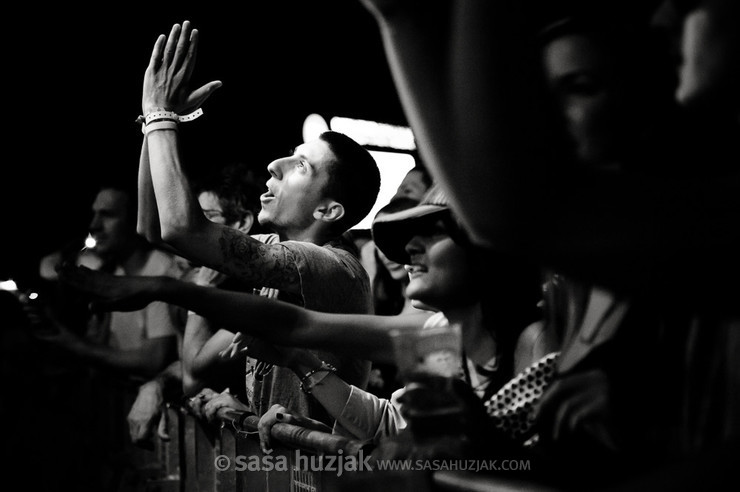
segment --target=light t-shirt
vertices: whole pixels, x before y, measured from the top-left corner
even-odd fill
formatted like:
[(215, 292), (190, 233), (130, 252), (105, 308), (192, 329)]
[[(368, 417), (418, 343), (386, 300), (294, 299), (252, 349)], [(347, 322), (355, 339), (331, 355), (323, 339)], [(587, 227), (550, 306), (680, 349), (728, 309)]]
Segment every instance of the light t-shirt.
[[(178, 307), (158, 301), (151, 303), (143, 309), (129, 312), (110, 312), (110, 328), (108, 344), (112, 347), (123, 350), (131, 350), (140, 348), (145, 340), (167, 336), (177, 336), (182, 325), (182, 317)], [(182, 271), (173, 256), (160, 250), (151, 250), (144, 266), (137, 274), (144, 276), (169, 276), (178, 278), (182, 275)], [(114, 271), (115, 275), (125, 275), (123, 268), (119, 267)]]

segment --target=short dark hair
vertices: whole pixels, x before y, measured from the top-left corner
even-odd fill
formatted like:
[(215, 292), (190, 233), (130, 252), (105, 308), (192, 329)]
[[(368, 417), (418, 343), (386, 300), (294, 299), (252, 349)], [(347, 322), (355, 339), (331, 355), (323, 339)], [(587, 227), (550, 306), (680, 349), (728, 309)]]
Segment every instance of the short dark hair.
[(328, 182), (325, 191), (325, 195), (339, 202), (344, 206), (345, 214), (337, 223), (338, 232), (344, 232), (359, 222), (370, 212), (376, 201), (380, 186), (380, 172), (374, 159), (367, 149), (346, 135), (332, 131), (325, 131), (318, 137), (328, 144), (336, 159), (331, 164)]
[(252, 169), (244, 162), (237, 161), (225, 164), (217, 172), (202, 178), (194, 186), (196, 193), (213, 192), (217, 197), (222, 208), (226, 223), (235, 223), (243, 221), (247, 214), (252, 214), (256, 219), (261, 207), (259, 199), (262, 189), (257, 180)]

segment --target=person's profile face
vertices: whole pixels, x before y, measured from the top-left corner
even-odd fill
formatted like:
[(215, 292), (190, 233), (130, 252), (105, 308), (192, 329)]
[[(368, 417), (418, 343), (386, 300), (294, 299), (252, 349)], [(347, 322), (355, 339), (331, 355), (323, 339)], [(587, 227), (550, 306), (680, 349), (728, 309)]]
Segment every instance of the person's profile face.
[(260, 197), (261, 209), (258, 218), (260, 223), (271, 227), (278, 232), (300, 231), (314, 223), (314, 211), (324, 198), (323, 193), (328, 182), (332, 163), (335, 157), (328, 144), (322, 140), (317, 139), (298, 146), (290, 156), (278, 159), (270, 163), (267, 168), (271, 178), (266, 182), (268, 190)]
[(409, 276), (409, 282), (406, 292), (407, 297), (412, 300), (415, 306), (420, 303), (442, 310), (463, 306), (471, 303), (473, 296), (473, 270), (467, 251), (452, 240), (444, 221), (439, 220), (423, 227), (411, 238), (405, 248), (410, 257), (410, 264), (406, 266)]
[(89, 227), (89, 232), (96, 241), (95, 252), (101, 255), (113, 255), (128, 246), (136, 235), (134, 219), (129, 214), (129, 197), (125, 192), (110, 188), (104, 188), (99, 191), (92, 205), (92, 217)]

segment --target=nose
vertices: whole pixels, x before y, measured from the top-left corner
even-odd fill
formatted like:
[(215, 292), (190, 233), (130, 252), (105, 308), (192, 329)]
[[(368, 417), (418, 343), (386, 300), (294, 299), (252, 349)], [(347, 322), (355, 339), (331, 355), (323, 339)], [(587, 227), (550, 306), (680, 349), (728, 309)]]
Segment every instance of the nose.
[(277, 159), (268, 164), (267, 169), (271, 176), (278, 180), (282, 178), (282, 166), (285, 159)]
[(98, 213), (93, 214), (93, 215), (89, 225), (88, 228), (90, 232), (96, 231), (101, 229), (101, 219)]
[(424, 252), (424, 244), (420, 236), (415, 235), (410, 238), (405, 247), (405, 250), (410, 257), (412, 257), (416, 254), (420, 254)]

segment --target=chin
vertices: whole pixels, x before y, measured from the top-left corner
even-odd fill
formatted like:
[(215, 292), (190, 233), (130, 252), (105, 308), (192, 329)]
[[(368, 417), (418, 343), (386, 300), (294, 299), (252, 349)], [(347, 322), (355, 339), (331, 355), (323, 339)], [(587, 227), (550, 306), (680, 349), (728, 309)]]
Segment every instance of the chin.
[(264, 225), (266, 226), (270, 224), (271, 223), (269, 217), (269, 215), (262, 209), (259, 213), (257, 217), (257, 220), (260, 225)]

